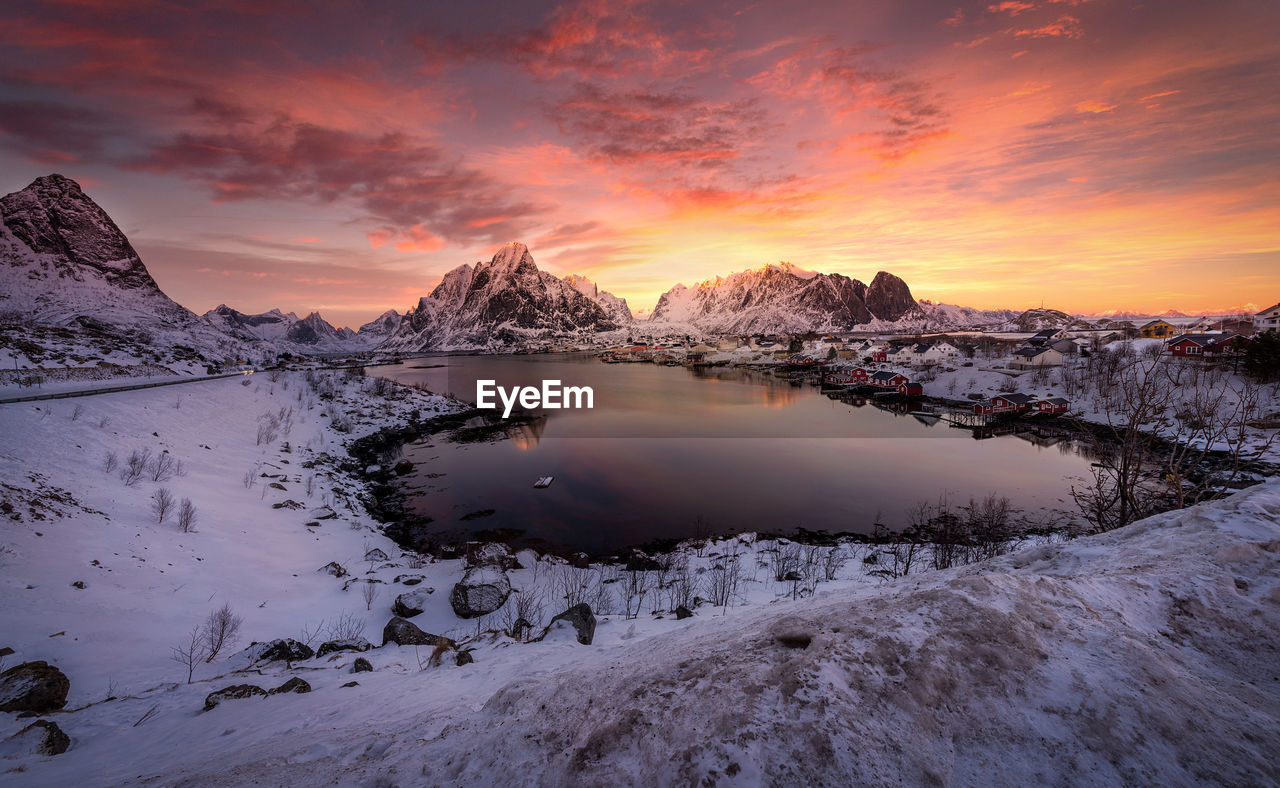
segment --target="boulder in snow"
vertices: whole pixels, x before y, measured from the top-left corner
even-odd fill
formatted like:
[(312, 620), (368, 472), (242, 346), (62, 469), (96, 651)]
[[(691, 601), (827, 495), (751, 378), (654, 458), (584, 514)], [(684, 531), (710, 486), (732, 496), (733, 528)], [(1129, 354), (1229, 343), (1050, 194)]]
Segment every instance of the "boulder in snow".
[(340, 578), (346, 576), (348, 573), (346, 569), (336, 561), (332, 561), (319, 569), (318, 571), (327, 573), (335, 577)]
[(384, 551), (378, 548), (374, 548), (367, 551), (364, 556), (364, 561), (386, 561), (389, 557)]
[(346, 651), (364, 652), (372, 649), (372, 644), (362, 636), (358, 638), (353, 638), (328, 641), (322, 644), (319, 648), (316, 655), (318, 657), (323, 657), (328, 654)]
[(266, 693), (269, 695), (293, 693), (299, 694), (312, 692), (311, 687), (308, 682), (297, 676), (290, 678), (280, 686), (270, 690)]
[(520, 568), (520, 564), (508, 545), (498, 542), (470, 542), (467, 546), (464, 560), (466, 567), (492, 566), (507, 571)]
[(308, 659), (314, 656), (314, 651), (307, 645), (293, 639), (285, 638), (262, 643), (254, 642), (239, 655), (248, 657), (250, 662), (271, 661), (294, 661)]
[(369, 660), (363, 657), (358, 657), (353, 663), (351, 671), (353, 673), (366, 672), (373, 672), (373, 667)]
[(462, 618), (473, 618), (491, 613), (502, 607), (511, 593), (511, 583), (502, 569), (490, 566), (481, 566), (468, 569), (461, 580), (453, 588), (450, 597), (450, 602), (455, 614)]
[(575, 633), (577, 641), (581, 644), (588, 645), (592, 643), (596, 626), (596, 620), (589, 605), (585, 603), (579, 603), (552, 618), (541, 639), (557, 629), (571, 626)]
[(335, 519), (339, 516), (332, 508), (326, 505), (313, 509), (309, 512), (309, 517), (315, 520), (322, 520)]
[(206, 696), (203, 710), (208, 711), (216, 707), (221, 701), (232, 699), (239, 699), (257, 696), (265, 697), (268, 693), (260, 687), (248, 684), (232, 685), (213, 692)]
[(451, 647), (457, 646), (451, 639), (425, 632), (412, 623), (396, 615), (392, 618), (384, 628), (383, 633), (383, 645), (390, 643), (395, 643), (399, 645), (436, 645), (438, 641), (443, 640)]
[(33, 755), (51, 756), (64, 753), (70, 745), (70, 738), (53, 722), (45, 720), (38, 720), (0, 743), (0, 757), (6, 758)]
[(69, 687), (69, 680), (59, 669), (42, 661), (33, 661), (20, 664), (0, 673), (0, 711), (44, 713), (60, 709), (65, 705)]
[(693, 613), (686, 606), (682, 605), (676, 608), (674, 612), (678, 621), (689, 618), (693, 616)]
[(427, 587), (400, 594), (395, 600), (391, 608), (395, 614), (404, 618), (411, 618), (422, 613), (425, 609), (428, 597), (434, 592), (434, 588)]

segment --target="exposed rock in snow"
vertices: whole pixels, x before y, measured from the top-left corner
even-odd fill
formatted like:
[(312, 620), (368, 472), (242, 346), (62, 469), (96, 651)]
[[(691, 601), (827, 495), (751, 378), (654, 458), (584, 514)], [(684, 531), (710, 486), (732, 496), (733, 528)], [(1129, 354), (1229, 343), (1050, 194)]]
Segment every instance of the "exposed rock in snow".
[[(404, 646), (421, 645), (435, 645), (442, 637), (422, 630), (412, 623), (396, 615), (388, 622), (383, 631), (383, 645), (390, 643)], [(443, 638), (452, 647), (454, 643), (451, 639)]]
[(516, 345), (522, 341), (556, 335), (580, 335), (618, 329), (621, 325), (600, 304), (563, 280), (538, 269), (524, 244), (512, 243), (501, 248), (488, 263), (461, 266), (447, 273), (439, 285), (406, 316), (397, 330), (379, 349), (399, 351), (501, 347)]
[(498, 610), (506, 601), (512, 590), (511, 584), (504, 571), (499, 567), (485, 565), (473, 567), (466, 570), (463, 577), (453, 588), (450, 595), (450, 602), (455, 614), (464, 619), (475, 618)]
[(205, 699), (203, 710), (209, 711), (218, 706), (223, 700), (241, 699), (259, 696), (265, 697), (268, 693), (257, 685), (241, 684), (226, 687), (208, 694)]
[(41, 661), (31, 661), (9, 668), (0, 674), (0, 712), (23, 712), (44, 713), (57, 710), (65, 705), (70, 685), (68, 678), (56, 667)]
[(38, 720), (0, 743), (0, 758), (11, 758), (26, 755), (51, 756), (66, 752), (70, 744), (70, 738), (54, 721)]

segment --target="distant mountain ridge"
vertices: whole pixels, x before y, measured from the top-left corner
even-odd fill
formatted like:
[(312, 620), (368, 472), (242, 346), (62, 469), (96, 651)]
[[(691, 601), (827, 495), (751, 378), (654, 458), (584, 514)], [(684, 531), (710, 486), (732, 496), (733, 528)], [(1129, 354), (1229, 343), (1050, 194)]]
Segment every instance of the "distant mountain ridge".
[(182, 347), (204, 359), (267, 358), (282, 353), (504, 349), (559, 339), (581, 341), (626, 329), (655, 333), (721, 334), (957, 330), (1034, 331), (1046, 328), (1081, 328), (1099, 325), (1054, 309), (981, 310), (916, 300), (905, 280), (882, 270), (867, 284), (841, 274), (825, 274), (780, 262), (687, 286), (680, 283), (661, 295), (648, 318), (639, 323), (626, 302), (579, 275), (557, 276), (539, 269), (525, 244), (512, 242), (499, 249), (489, 261), (460, 266), (446, 273), (434, 290), (403, 314), (391, 308), (356, 331), (333, 326), (315, 311), (302, 318), (278, 309), (251, 315), (222, 304), (200, 317), (173, 301), (160, 289), (123, 233), (74, 181), (54, 173), (0, 200), (0, 310), (13, 320), (103, 332), (129, 344), (134, 355), (148, 356), (148, 347)]

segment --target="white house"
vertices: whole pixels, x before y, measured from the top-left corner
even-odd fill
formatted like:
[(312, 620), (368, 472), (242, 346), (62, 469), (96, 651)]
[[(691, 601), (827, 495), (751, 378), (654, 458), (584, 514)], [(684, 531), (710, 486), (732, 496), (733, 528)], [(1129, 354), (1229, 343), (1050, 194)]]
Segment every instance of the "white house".
[(927, 344), (918, 344), (910, 349), (910, 361), (915, 364), (934, 364), (957, 359), (961, 356), (960, 350), (946, 341)]
[(1256, 314), (1253, 319), (1254, 328), (1259, 332), (1271, 330), (1280, 330), (1280, 303), (1278, 303)]
[(1023, 346), (1014, 351), (1012, 360), (1008, 366), (1013, 369), (1027, 369), (1052, 366), (1062, 366), (1064, 357), (1063, 353), (1051, 346), (1047, 345), (1042, 347)]

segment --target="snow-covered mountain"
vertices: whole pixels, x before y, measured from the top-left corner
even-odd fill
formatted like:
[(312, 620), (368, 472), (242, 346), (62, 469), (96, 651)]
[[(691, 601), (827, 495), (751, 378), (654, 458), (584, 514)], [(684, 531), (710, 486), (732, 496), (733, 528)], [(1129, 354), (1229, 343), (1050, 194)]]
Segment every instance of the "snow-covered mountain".
[(707, 333), (758, 333), (836, 331), (926, 318), (903, 280), (886, 272), (878, 272), (870, 286), (840, 274), (824, 274), (805, 270), (788, 263), (780, 263), (704, 281), (692, 287), (679, 284), (661, 296), (650, 318), (651, 323), (685, 324)]
[[(124, 234), (107, 215), (73, 180), (55, 174), (39, 178), (22, 190), (0, 198), (0, 311), (6, 315), (4, 323), (22, 326), (31, 348), (26, 361), (33, 365), (46, 360), (66, 362), (72, 356), (113, 363), (178, 363), (199, 366), (244, 355), (244, 343), (223, 333), (163, 293)], [(47, 338), (60, 349), (53, 351), (41, 342)]]
[(440, 284), (405, 316), (397, 330), (379, 349), (394, 351), (413, 351), (443, 349), (503, 348), (553, 336), (586, 335), (619, 329), (622, 324), (597, 301), (583, 294), (576, 286), (538, 269), (525, 244), (514, 242), (503, 246), (489, 262), (460, 266), (445, 274)]
[(404, 316), (393, 309), (389, 309), (377, 318), (361, 326), (357, 332), (357, 339), (368, 348), (376, 347), (393, 335), (403, 322)]
[[(325, 321), (318, 312), (312, 312), (302, 319), (293, 313), (284, 313), (278, 309), (255, 315), (242, 313), (223, 304), (206, 313), (203, 317), (218, 329), (243, 341), (265, 343), (278, 349), (299, 352), (340, 352), (366, 348), (370, 343), (358, 337), (356, 332), (347, 327), (337, 328)], [(377, 338), (380, 343), (384, 335)]]
[(563, 278), (563, 281), (589, 299), (601, 306), (614, 322), (623, 325), (633, 322), (634, 318), (626, 300), (606, 291), (600, 290), (596, 284), (585, 277), (575, 274), (571, 274)]

